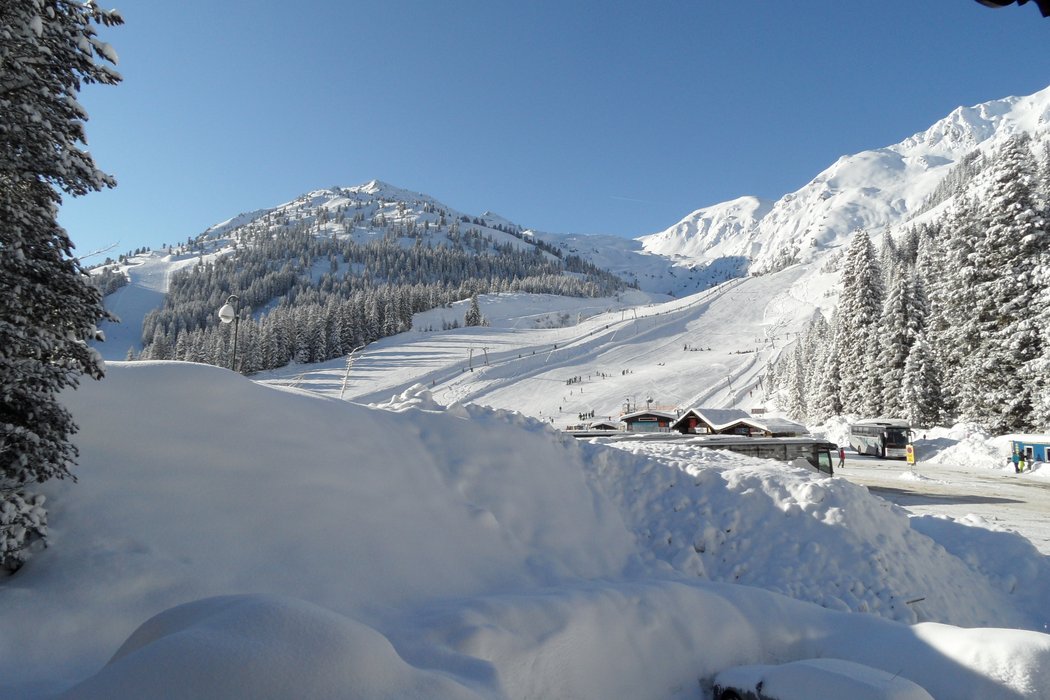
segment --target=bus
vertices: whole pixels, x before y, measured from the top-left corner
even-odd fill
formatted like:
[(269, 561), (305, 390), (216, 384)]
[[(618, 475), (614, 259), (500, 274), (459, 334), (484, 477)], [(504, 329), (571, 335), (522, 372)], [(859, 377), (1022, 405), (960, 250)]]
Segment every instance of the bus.
[(754, 457), (784, 461), (793, 463), (802, 458), (814, 469), (830, 476), (834, 474), (832, 454), (837, 452), (838, 446), (826, 440), (810, 436), (780, 437), (752, 437), (736, 435), (705, 435), (683, 434), (676, 431), (665, 433), (640, 433), (588, 430), (569, 431), (575, 437), (582, 439), (602, 438), (611, 442), (634, 441), (679, 441), (705, 448), (727, 450)]
[(849, 432), (849, 445), (859, 454), (877, 456), (881, 458), (906, 458), (906, 447), (911, 441), (912, 431), (907, 420), (877, 418), (858, 421), (850, 425)]
[(793, 463), (798, 459), (804, 459), (814, 469), (830, 476), (834, 474), (832, 463), (832, 453), (837, 451), (837, 445), (825, 440), (808, 436), (770, 438), (760, 437), (744, 437), (724, 435), (694, 437), (695, 444), (714, 449), (724, 449), (754, 457), (784, 461)]

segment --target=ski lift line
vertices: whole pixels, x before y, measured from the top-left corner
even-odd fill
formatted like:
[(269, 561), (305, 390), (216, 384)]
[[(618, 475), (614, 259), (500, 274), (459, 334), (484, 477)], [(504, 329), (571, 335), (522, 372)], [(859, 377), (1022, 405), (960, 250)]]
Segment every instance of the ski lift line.
[(341, 387), (339, 398), (343, 400), (352, 365), (354, 361), (354, 354), (359, 350), (363, 349), (366, 346), (362, 345), (353, 349), (347, 356), (346, 368)]
[[(606, 326), (594, 329), (580, 337), (573, 338), (567, 343), (559, 344), (558, 351), (572, 351), (559, 358), (554, 357), (554, 348), (549, 352), (541, 365), (528, 367), (524, 373), (517, 373), (514, 378), (515, 382), (528, 375), (535, 375), (546, 371), (551, 364), (562, 364), (589, 354), (607, 352), (608, 348), (595, 343), (582, 342), (604, 330), (609, 331), (607, 342), (613, 340), (619, 333), (618, 323), (612, 318), (608, 324), (600, 315), (587, 320), (581, 327), (581, 330), (591, 325)], [(643, 332), (647, 334), (668, 322), (678, 322), (679, 312), (692, 308), (721, 294), (735, 286), (743, 283), (742, 278), (730, 281), (708, 291), (700, 297), (679, 303), (670, 309), (650, 314), (643, 314), (642, 318), (654, 318), (654, 327)], [(516, 362), (528, 363), (536, 355), (522, 354), (537, 350), (526, 346), (494, 354), (490, 360), (490, 366), (505, 368)], [(436, 375), (429, 375), (433, 386), (439, 381), (444, 385), (452, 383), (462, 386), (462, 382), (469, 381), (462, 371)], [(672, 317), (663, 322), (655, 318), (662, 315), (666, 316), (673, 313)], [(460, 398), (464, 395), (474, 393), (469, 390), (464, 393), (456, 392), (455, 396)], [(510, 380), (502, 379), (495, 384), (504, 385)], [(492, 385), (490, 380), (489, 387), (495, 389)], [(636, 355), (634, 359), (638, 359), (641, 355)], [(464, 344), (457, 344), (461, 349)], [(555, 361), (562, 359), (561, 363)], [(675, 343), (680, 341), (676, 338)]]
[[(699, 393), (691, 399), (690, 405), (708, 405), (714, 403), (714, 398), (720, 394), (725, 394), (726, 385), (717, 383), (707, 390)], [(747, 373), (750, 377), (754, 377), (756, 373), (752, 371), (759, 366), (756, 356), (752, 355), (744, 365), (736, 370), (735, 375), (732, 371), (729, 376), (735, 379), (743, 379)], [(741, 400), (743, 396), (743, 392), (748, 389), (745, 387), (739, 391), (729, 395), (723, 404), (735, 404)], [(712, 406), (718, 408), (723, 406)]]

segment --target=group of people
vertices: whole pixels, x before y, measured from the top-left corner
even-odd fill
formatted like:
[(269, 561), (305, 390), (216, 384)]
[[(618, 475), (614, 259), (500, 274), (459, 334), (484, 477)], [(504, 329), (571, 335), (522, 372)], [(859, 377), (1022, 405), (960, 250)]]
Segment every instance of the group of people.
[(1024, 471), (1026, 467), (1026, 459), (1024, 455), (1017, 451), (1015, 451), (1010, 458), (1014, 466), (1015, 473), (1020, 473)]

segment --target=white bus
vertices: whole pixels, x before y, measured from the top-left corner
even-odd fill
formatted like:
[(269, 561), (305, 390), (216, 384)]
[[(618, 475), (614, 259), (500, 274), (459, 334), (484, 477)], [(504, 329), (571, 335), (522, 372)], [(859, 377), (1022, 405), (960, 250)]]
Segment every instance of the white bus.
[(911, 441), (912, 431), (907, 420), (877, 418), (858, 421), (850, 426), (849, 441), (850, 445), (858, 454), (873, 455), (882, 458), (906, 458), (906, 447)]

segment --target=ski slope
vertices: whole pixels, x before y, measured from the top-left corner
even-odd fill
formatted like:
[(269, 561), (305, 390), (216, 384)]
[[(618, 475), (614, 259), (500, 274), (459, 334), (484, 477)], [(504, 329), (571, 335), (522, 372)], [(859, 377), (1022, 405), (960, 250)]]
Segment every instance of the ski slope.
[[(663, 303), (603, 312), (562, 328), (523, 328), (514, 318), (503, 318), (494, 326), (427, 332), (414, 331), (378, 341), (355, 354), (348, 370), (344, 359), (312, 366), (291, 366), (257, 377), (266, 383), (298, 387), (363, 403), (380, 403), (421, 383), (442, 403), (475, 403), (519, 411), (562, 427), (579, 422), (581, 414), (616, 418), (627, 405), (686, 409), (691, 406), (750, 408), (761, 403), (761, 381), (767, 365), (793, 333), (800, 331), (817, 307), (792, 295), (793, 284), (809, 273), (807, 266), (796, 266), (774, 274), (732, 280), (698, 294)], [(481, 299), (483, 314), (491, 299)]]
[(179, 254), (151, 252), (130, 257), (123, 269), (129, 279), (128, 284), (105, 297), (105, 308), (117, 317), (117, 321), (103, 321), (100, 325), (106, 341), (93, 345), (106, 361), (125, 360), (130, 350), (136, 353), (141, 351), (143, 320), (149, 312), (163, 307), (165, 295), (168, 291), (172, 274), (180, 270), (225, 254), (225, 250), (219, 248), (204, 255), (189, 253)]

